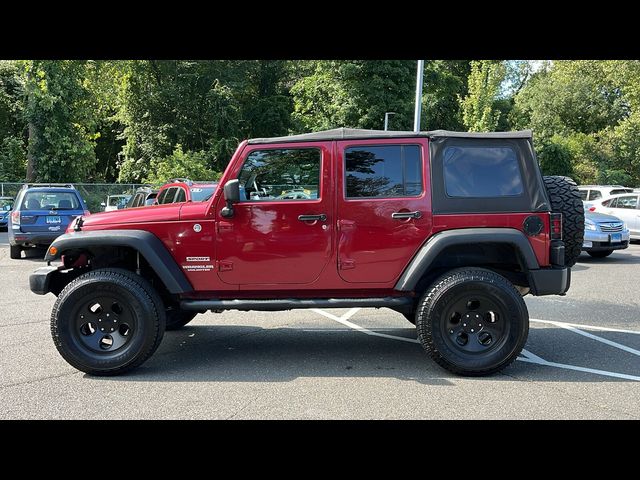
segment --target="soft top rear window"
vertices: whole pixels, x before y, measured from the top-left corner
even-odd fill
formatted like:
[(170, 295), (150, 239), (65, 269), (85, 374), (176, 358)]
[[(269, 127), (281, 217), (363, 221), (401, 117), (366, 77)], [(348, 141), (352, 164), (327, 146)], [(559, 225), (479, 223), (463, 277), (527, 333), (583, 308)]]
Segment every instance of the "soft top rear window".
[(458, 197), (489, 198), (515, 196), (521, 196), (523, 192), (523, 186), (522, 177), (516, 152), (508, 146), (481, 147), (457, 145), (445, 147), (443, 154), (443, 164), (446, 193), (448, 197)]

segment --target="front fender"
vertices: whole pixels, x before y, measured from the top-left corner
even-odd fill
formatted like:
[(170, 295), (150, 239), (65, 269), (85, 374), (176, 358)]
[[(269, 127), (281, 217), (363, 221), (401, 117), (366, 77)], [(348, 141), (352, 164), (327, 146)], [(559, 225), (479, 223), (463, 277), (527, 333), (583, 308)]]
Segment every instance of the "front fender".
[[(84, 231), (72, 232), (61, 235), (51, 244), (45, 256), (46, 262), (51, 262), (70, 250), (91, 250), (92, 247), (119, 246), (129, 247), (139, 252), (162, 281), (171, 294), (181, 294), (193, 291), (192, 286), (179, 266), (161, 240), (152, 233), (141, 230), (100, 230), (98, 231)], [(57, 253), (52, 254), (52, 250)]]

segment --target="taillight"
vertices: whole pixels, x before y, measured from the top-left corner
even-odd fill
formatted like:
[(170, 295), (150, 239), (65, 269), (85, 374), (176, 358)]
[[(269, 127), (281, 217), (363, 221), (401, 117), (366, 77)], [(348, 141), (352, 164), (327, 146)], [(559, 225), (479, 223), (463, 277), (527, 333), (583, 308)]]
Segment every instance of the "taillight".
[(19, 226), (20, 224), (20, 212), (18, 211), (12, 211), (11, 213), (11, 217), (13, 225), (15, 225)]
[(588, 211), (593, 212), (597, 211), (596, 210), (596, 207), (595, 206), (591, 206), (588, 210)]
[(550, 223), (551, 227), (550, 236), (551, 240), (562, 240), (562, 213), (552, 213), (550, 216)]

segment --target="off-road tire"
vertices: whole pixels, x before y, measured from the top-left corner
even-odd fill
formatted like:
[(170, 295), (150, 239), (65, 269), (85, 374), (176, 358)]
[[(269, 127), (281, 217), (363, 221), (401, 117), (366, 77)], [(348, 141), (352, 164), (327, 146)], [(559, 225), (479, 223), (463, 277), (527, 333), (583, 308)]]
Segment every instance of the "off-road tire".
[(603, 258), (607, 257), (612, 254), (614, 250), (601, 250), (599, 251), (590, 251), (586, 252), (592, 257), (597, 258)]
[(10, 252), (10, 258), (13, 259), (21, 259), (22, 246), (18, 245), (11, 245), (9, 246)]
[(199, 312), (195, 311), (186, 310), (182, 310), (178, 308), (172, 308), (165, 311), (166, 315), (166, 331), (170, 331), (179, 329), (183, 327), (187, 324), (194, 319)]
[(544, 176), (544, 182), (551, 204), (551, 209), (553, 213), (562, 213), (562, 238), (565, 248), (565, 266), (571, 267), (575, 264), (581, 252), (582, 248), (584, 232), (584, 209), (582, 200), (576, 184), (571, 178), (562, 176)]
[[(148, 281), (128, 270), (112, 268), (114, 269), (98, 269), (82, 275), (70, 282), (61, 292), (54, 305), (51, 317), (51, 331), (55, 346), (63, 358), (76, 369), (94, 375), (104, 376), (121, 374), (139, 366), (153, 354), (161, 342), (165, 329), (165, 310), (161, 298)], [(116, 297), (131, 319), (133, 326), (128, 339), (122, 347), (112, 352), (101, 352), (92, 350), (79, 340), (80, 336), (74, 329), (78, 318), (86, 313), (82, 306), (98, 295)]]
[[(495, 373), (505, 368), (515, 360), (526, 343), (529, 327), (529, 318), (526, 305), (520, 294), (506, 278), (488, 269), (468, 267), (452, 270), (439, 277), (425, 293), (419, 302), (416, 323), (419, 341), (427, 353), (436, 363), (455, 374), (467, 376), (483, 376)], [(503, 335), (483, 352), (466, 352), (456, 347), (454, 342), (448, 338), (450, 320), (445, 318), (452, 305), (467, 301), (466, 297), (480, 299), (480, 304), (491, 301), (498, 305), (501, 313), (496, 315), (494, 327), (502, 321)], [(475, 333), (468, 336), (469, 341), (479, 341), (481, 330), (486, 332), (487, 324)], [(457, 325), (461, 327), (462, 320)]]

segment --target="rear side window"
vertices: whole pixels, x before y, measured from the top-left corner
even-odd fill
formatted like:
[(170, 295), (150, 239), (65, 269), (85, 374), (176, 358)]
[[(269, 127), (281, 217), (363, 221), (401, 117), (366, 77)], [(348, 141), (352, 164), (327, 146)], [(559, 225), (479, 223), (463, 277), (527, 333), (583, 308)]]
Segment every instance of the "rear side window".
[(582, 200), (587, 200), (587, 196), (588, 192), (587, 190), (580, 190), (579, 193)]
[(69, 192), (43, 191), (30, 191), (25, 194), (21, 204), (21, 210), (76, 210), (81, 209), (80, 203), (77, 196), (73, 193)]
[(444, 176), (446, 192), (449, 197), (463, 197), (486, 198), (512, 196), (519, 196), (523, 194), (523, 181), (516, 153), (511, 147), (488, 147), (452, 146), (445, 149), (443, 157)]
[(588, 200), (596, 200), (602, 198), (602, 193), (598, 190), (590, 190)]
[(610, 195), (614, 195), (627, 193), (631, 193), (634, 191), (631, 189), (624, 188), (622, 189), (615, 189), (610, 192)]
[(392, 145), (388, 146), (369, 146), (353, 147), (345, 149), (346, 198), (382, 198), (419, 196), (423, 192), (422, 177), (422, 166), (421, 151), (419, 145)]
[(637, 207), (638, 200), (637, 196), (624, 196), (622, 197), (618, 197), (617, 200), (617, 208), (634, 209), (638, 208)]

